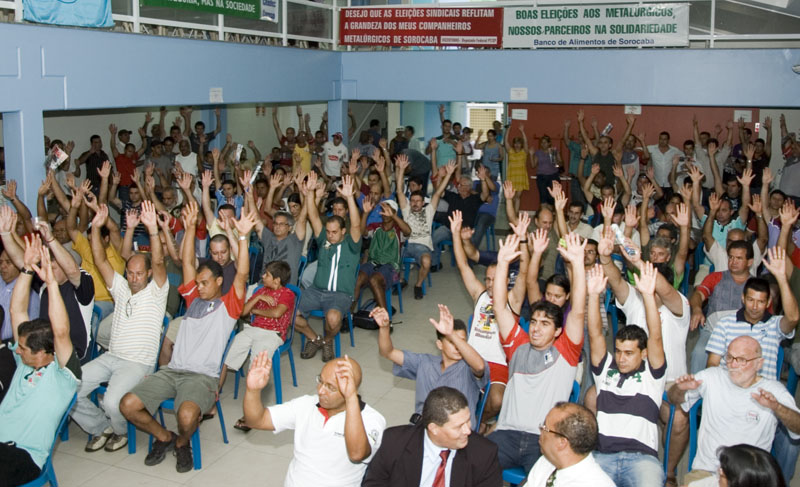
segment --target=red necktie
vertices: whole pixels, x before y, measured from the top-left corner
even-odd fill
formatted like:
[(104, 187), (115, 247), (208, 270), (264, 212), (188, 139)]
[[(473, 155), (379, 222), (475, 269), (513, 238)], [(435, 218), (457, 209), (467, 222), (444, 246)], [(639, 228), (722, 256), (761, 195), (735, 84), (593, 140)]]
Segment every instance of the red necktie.
[(445, 479), (445, 470), (450, 451), (449, 449), (440, 451), (441, 463), (437, 469), (435, 477), (433, 482), (432, 487), (445, 487), (446, 484)]

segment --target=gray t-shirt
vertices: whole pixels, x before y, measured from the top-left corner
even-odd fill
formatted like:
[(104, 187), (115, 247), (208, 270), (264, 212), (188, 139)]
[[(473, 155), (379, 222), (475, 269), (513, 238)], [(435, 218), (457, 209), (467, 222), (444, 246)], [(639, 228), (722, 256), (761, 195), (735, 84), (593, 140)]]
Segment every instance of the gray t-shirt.
[(299, 260), (301, 256), (303, 248), (303, 242), (299, 240), (295, 233), (291, 233), (282, 240), (278, 240), (274, 234), (265, 226), (261, 235), (261, 240), (264, 250), (263, 267), (273, 261), (280, 260), (285, 261), (291, 268), (291, 283), (281, 283), (282, 285), (297, 283), (298, 275)]
[(431, 164), (430, 159), (421, 152), (413, 149), (406, 149), (400, 152), (408, 157), (410, 169), (409, 176), (422, 176), (431, 172)]

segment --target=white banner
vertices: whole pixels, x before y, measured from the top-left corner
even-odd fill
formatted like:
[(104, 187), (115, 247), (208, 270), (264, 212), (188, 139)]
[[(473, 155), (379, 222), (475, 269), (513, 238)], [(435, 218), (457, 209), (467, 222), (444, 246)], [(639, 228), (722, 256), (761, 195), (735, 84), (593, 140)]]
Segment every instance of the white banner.
[(278, 4), (277, 0), (261, 0), (261, 9), (260, 20), (270, 21), (277, 23), (278, 21)]
[(581, 48), (604, 47), (688, 47), (689, 5), (684, 3), (668, 4), (567, 6), (563, 7), (504, 7), (503, 48)]

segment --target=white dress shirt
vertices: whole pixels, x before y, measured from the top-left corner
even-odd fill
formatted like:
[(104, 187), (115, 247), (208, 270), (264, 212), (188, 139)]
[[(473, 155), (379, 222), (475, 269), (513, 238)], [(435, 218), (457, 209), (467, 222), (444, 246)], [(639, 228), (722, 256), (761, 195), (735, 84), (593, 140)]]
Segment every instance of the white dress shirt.
[[(419, 487), (432, 487), (438, 469), (441, 463), (440, 453), (447, 449), (436, 446), (429, 437), (426, 429), (424, 433), (424, 439), (423, 443), (424, 447), (422, 468)], [(445, 487), (450, 487), (450, 480), (453, 460), (456, 454), (457, 450), (450, 450), (445, 469)]]
[[(592, 454), (589, 454), (581, 461), (569, 467), (563, 469), (557, 470), (553, 485), (553, 487), (617, 487), (611, 479), (601, 468), (594, 459)], [(546, 457), (542, 455), (535, 464), (529, 473), (527, 486), (532, 487), (545, 487), (549, 478), (555, 469), (554, 465), (548, 461)]]

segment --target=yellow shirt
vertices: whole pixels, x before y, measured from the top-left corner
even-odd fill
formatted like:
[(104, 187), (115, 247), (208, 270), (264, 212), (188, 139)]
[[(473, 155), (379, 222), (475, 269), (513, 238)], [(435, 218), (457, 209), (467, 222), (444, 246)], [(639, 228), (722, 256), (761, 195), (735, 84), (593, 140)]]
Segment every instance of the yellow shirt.
[[(94, 264), (91, 246), (86, 236), (81, 233), (73, 243), (73, 249), (82, 257), (82, 263), (81, 267), (91, 275), (95, 284), (95, 301), (113, 301), (108, 288), (101, 274)], [(113, 245), (108, 245), (105, 249), (107, 259), (114, 271), (124, 276), (126, 264)]]
[(301, 158), (301, 169), (305, 172), (311, 172), (311, 159), (312, 155), (310, 151), (310, 145), (306, 143), (306, 146), (302, 148), (295, 144), (294, 154), (298, 154)]

